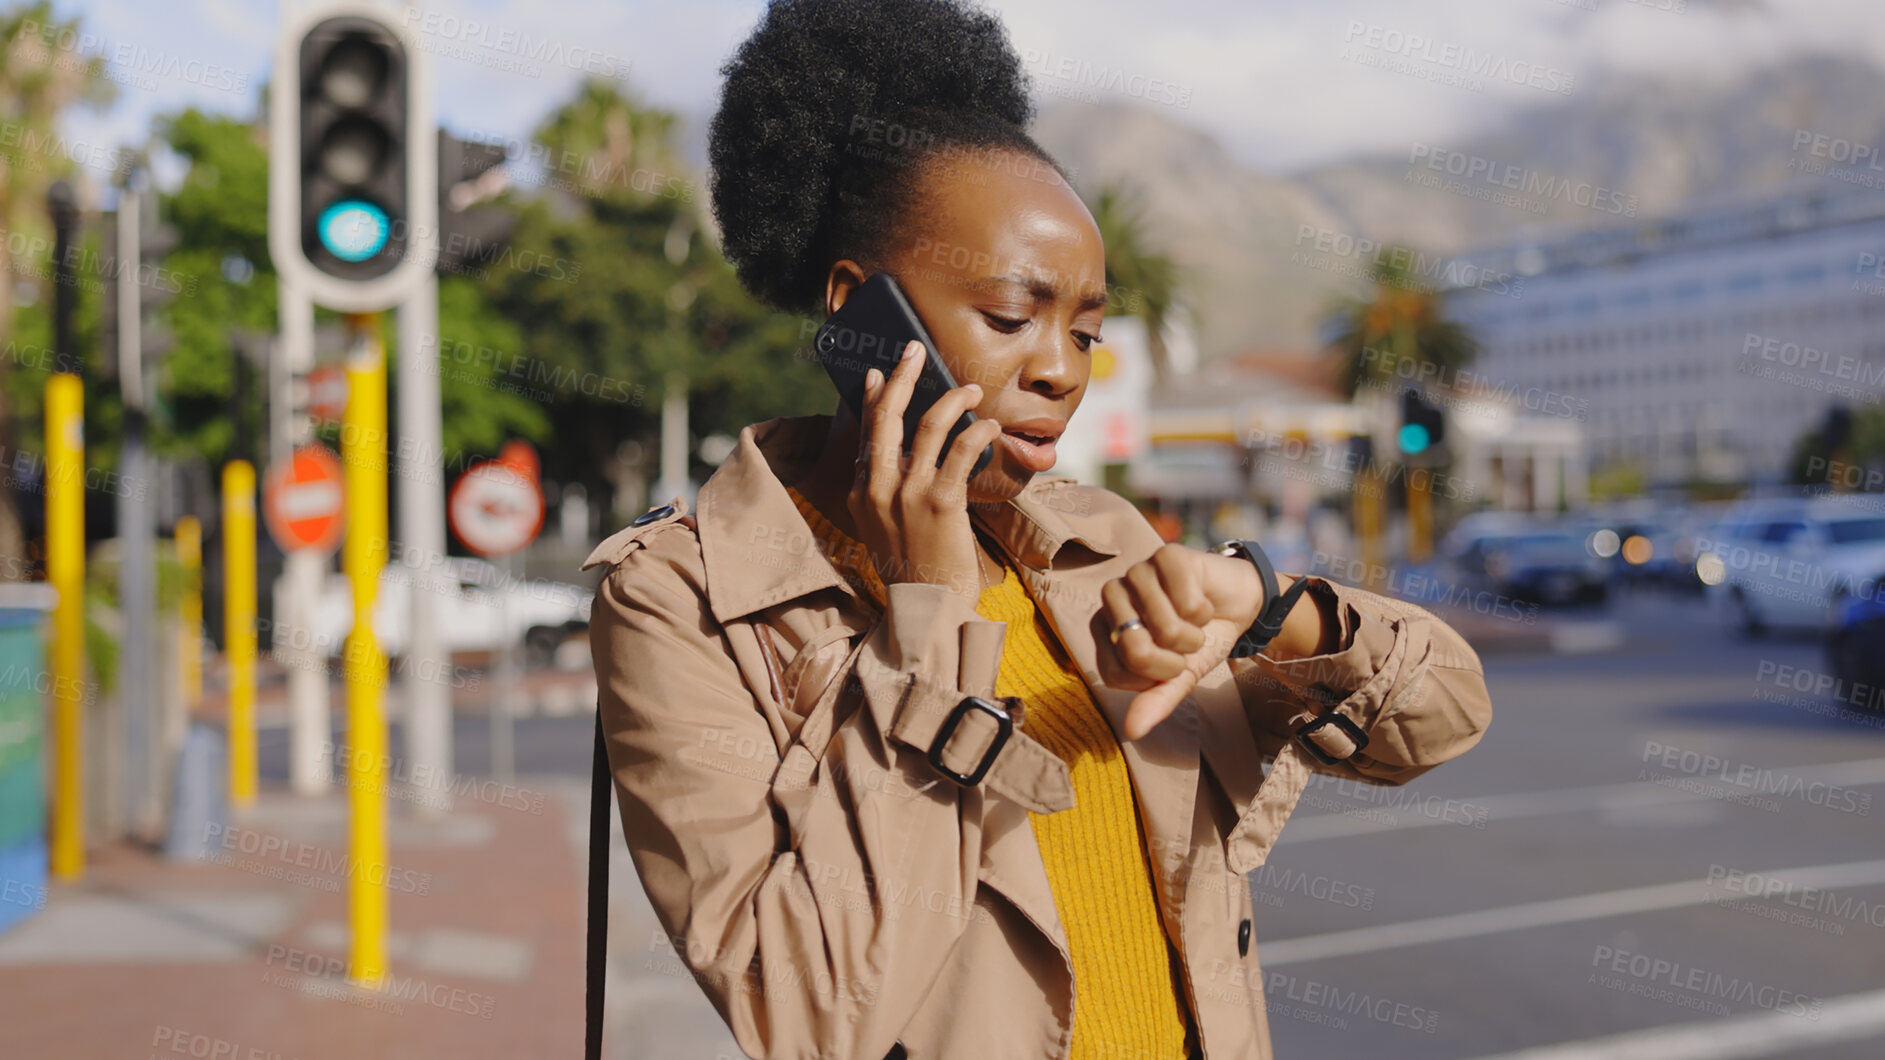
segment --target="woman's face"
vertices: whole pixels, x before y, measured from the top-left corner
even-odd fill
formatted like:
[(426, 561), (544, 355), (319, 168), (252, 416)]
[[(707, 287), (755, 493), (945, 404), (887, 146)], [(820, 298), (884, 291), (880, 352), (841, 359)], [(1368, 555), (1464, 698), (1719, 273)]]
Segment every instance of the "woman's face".
[[(998, 503), (1018, 495), (1033, 476), (1055, 462), (1054, 443), (1027, 443), (1020, 434), (1057, 438), (1078, 407), (1090, 376), (1090, 349), (1099, 335), (1106, 300), (1104, 255), (1100, 233), (1086, 206), (1051, 166), (1025, 155), (1004, 153), (970, 160), (939, 160), (927, 166), (911, 232), (900, 236), (887, 264), (939, 348), (938, 352), (960, 386), (977, 382), (985, 392), (975, 415), (996, 419), (1005, 431), (988, 466), (968, 483), (971, 502)], [(827, 312), (833, 312), (866, 275), (854, 261), (836, 262), (827, 285)]]

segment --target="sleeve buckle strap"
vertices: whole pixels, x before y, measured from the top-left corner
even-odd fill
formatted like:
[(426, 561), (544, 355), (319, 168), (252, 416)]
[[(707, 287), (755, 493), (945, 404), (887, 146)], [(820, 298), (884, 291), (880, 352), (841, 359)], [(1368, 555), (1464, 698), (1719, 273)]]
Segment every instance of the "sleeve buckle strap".
[[(995, 762), (997, 755), (1013, 733), (1014, 719), (1011, 711), (1015, 697), (1005, 697), (1002, 703), (979, 696), (969, 696), (959, 701), (940, 724), (928, 749), (927, 759), (934, 768), (959, 785), (969, 787), (979, 784)], [(943, 750), (962, 720), (971, 709), (985, 713), (995, 720), (997, 727), (995, 734), (976, 765), (970, 772), (956, 772), (943, 763)]]
[(1310, 755), (1325, 765), (1331, 765), (1351, 757), (1367, 746), (1369, 738), (1351, 719), (1337, 709), (1330, 710), (1313, 718), (1294, 730), (1296, 739)]

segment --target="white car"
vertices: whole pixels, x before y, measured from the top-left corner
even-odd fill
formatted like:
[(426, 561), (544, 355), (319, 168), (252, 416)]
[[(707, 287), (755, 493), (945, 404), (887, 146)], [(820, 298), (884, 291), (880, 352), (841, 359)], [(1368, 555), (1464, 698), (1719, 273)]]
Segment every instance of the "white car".
[[(391, 563), (382, 570), (374, 612), (374, 626), (382, 651), (390, 657), (404, 652), (407, 642), (410, 593), (415, 585), (440, 594), (436, 605), (443, 646), (450, 653), (490, 651), (522, 642), (531, 664), (547, 664), (566, 635), (587, 627), (593, 601), (592, 591), (575, 584), (543, 580), (509, 579), (495, 565), (479, 559), (451, 557), (430, 572)], [(316, 639), (331, 657), (338, 657), (353, 626), (353, 606), (350, 582), (344, 574), (329, 574), (313, 620)]]
[(1754, 500), (1734, 506), (1709, 537), (1697, 539), (1696, 573), (1717, 610), (1744, 634), (1757, 635), (1771, 627), (1823, 628), (1834, 600), (1849, 595), (1875, 597), (1885, 590), (1878, 580), (1885, 567), (1885, 505), (1877, 495), (1829, 495), (1810, 499)]

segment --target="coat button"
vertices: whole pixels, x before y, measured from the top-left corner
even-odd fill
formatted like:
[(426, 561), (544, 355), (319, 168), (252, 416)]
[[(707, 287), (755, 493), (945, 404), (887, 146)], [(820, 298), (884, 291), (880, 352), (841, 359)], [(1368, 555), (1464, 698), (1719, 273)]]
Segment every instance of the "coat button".
[(1252, 923), (1249, 918), (1244, 918), (1240, 923), (1237, 940), (1240, 957), (1247, 955), (1251, 935)]
[(666, 517), (674, 512), (673, 504), (665, 504), (654, 508), (635, 518), (630, 525), (638, 527)]

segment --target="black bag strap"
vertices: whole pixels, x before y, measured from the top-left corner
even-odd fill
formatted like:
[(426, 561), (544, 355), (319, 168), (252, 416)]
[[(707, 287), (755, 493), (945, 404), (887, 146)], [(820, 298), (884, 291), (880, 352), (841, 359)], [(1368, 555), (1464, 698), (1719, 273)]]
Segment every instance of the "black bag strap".
[(599, 708), (596, 722), (590, 810), (586, 945), (586, 984), (585, 999), (586, 1019), (585, 1060), (601, 1060), (604, 1011), (604, 992), (607, 960), (610, 802), (613, 790)]

